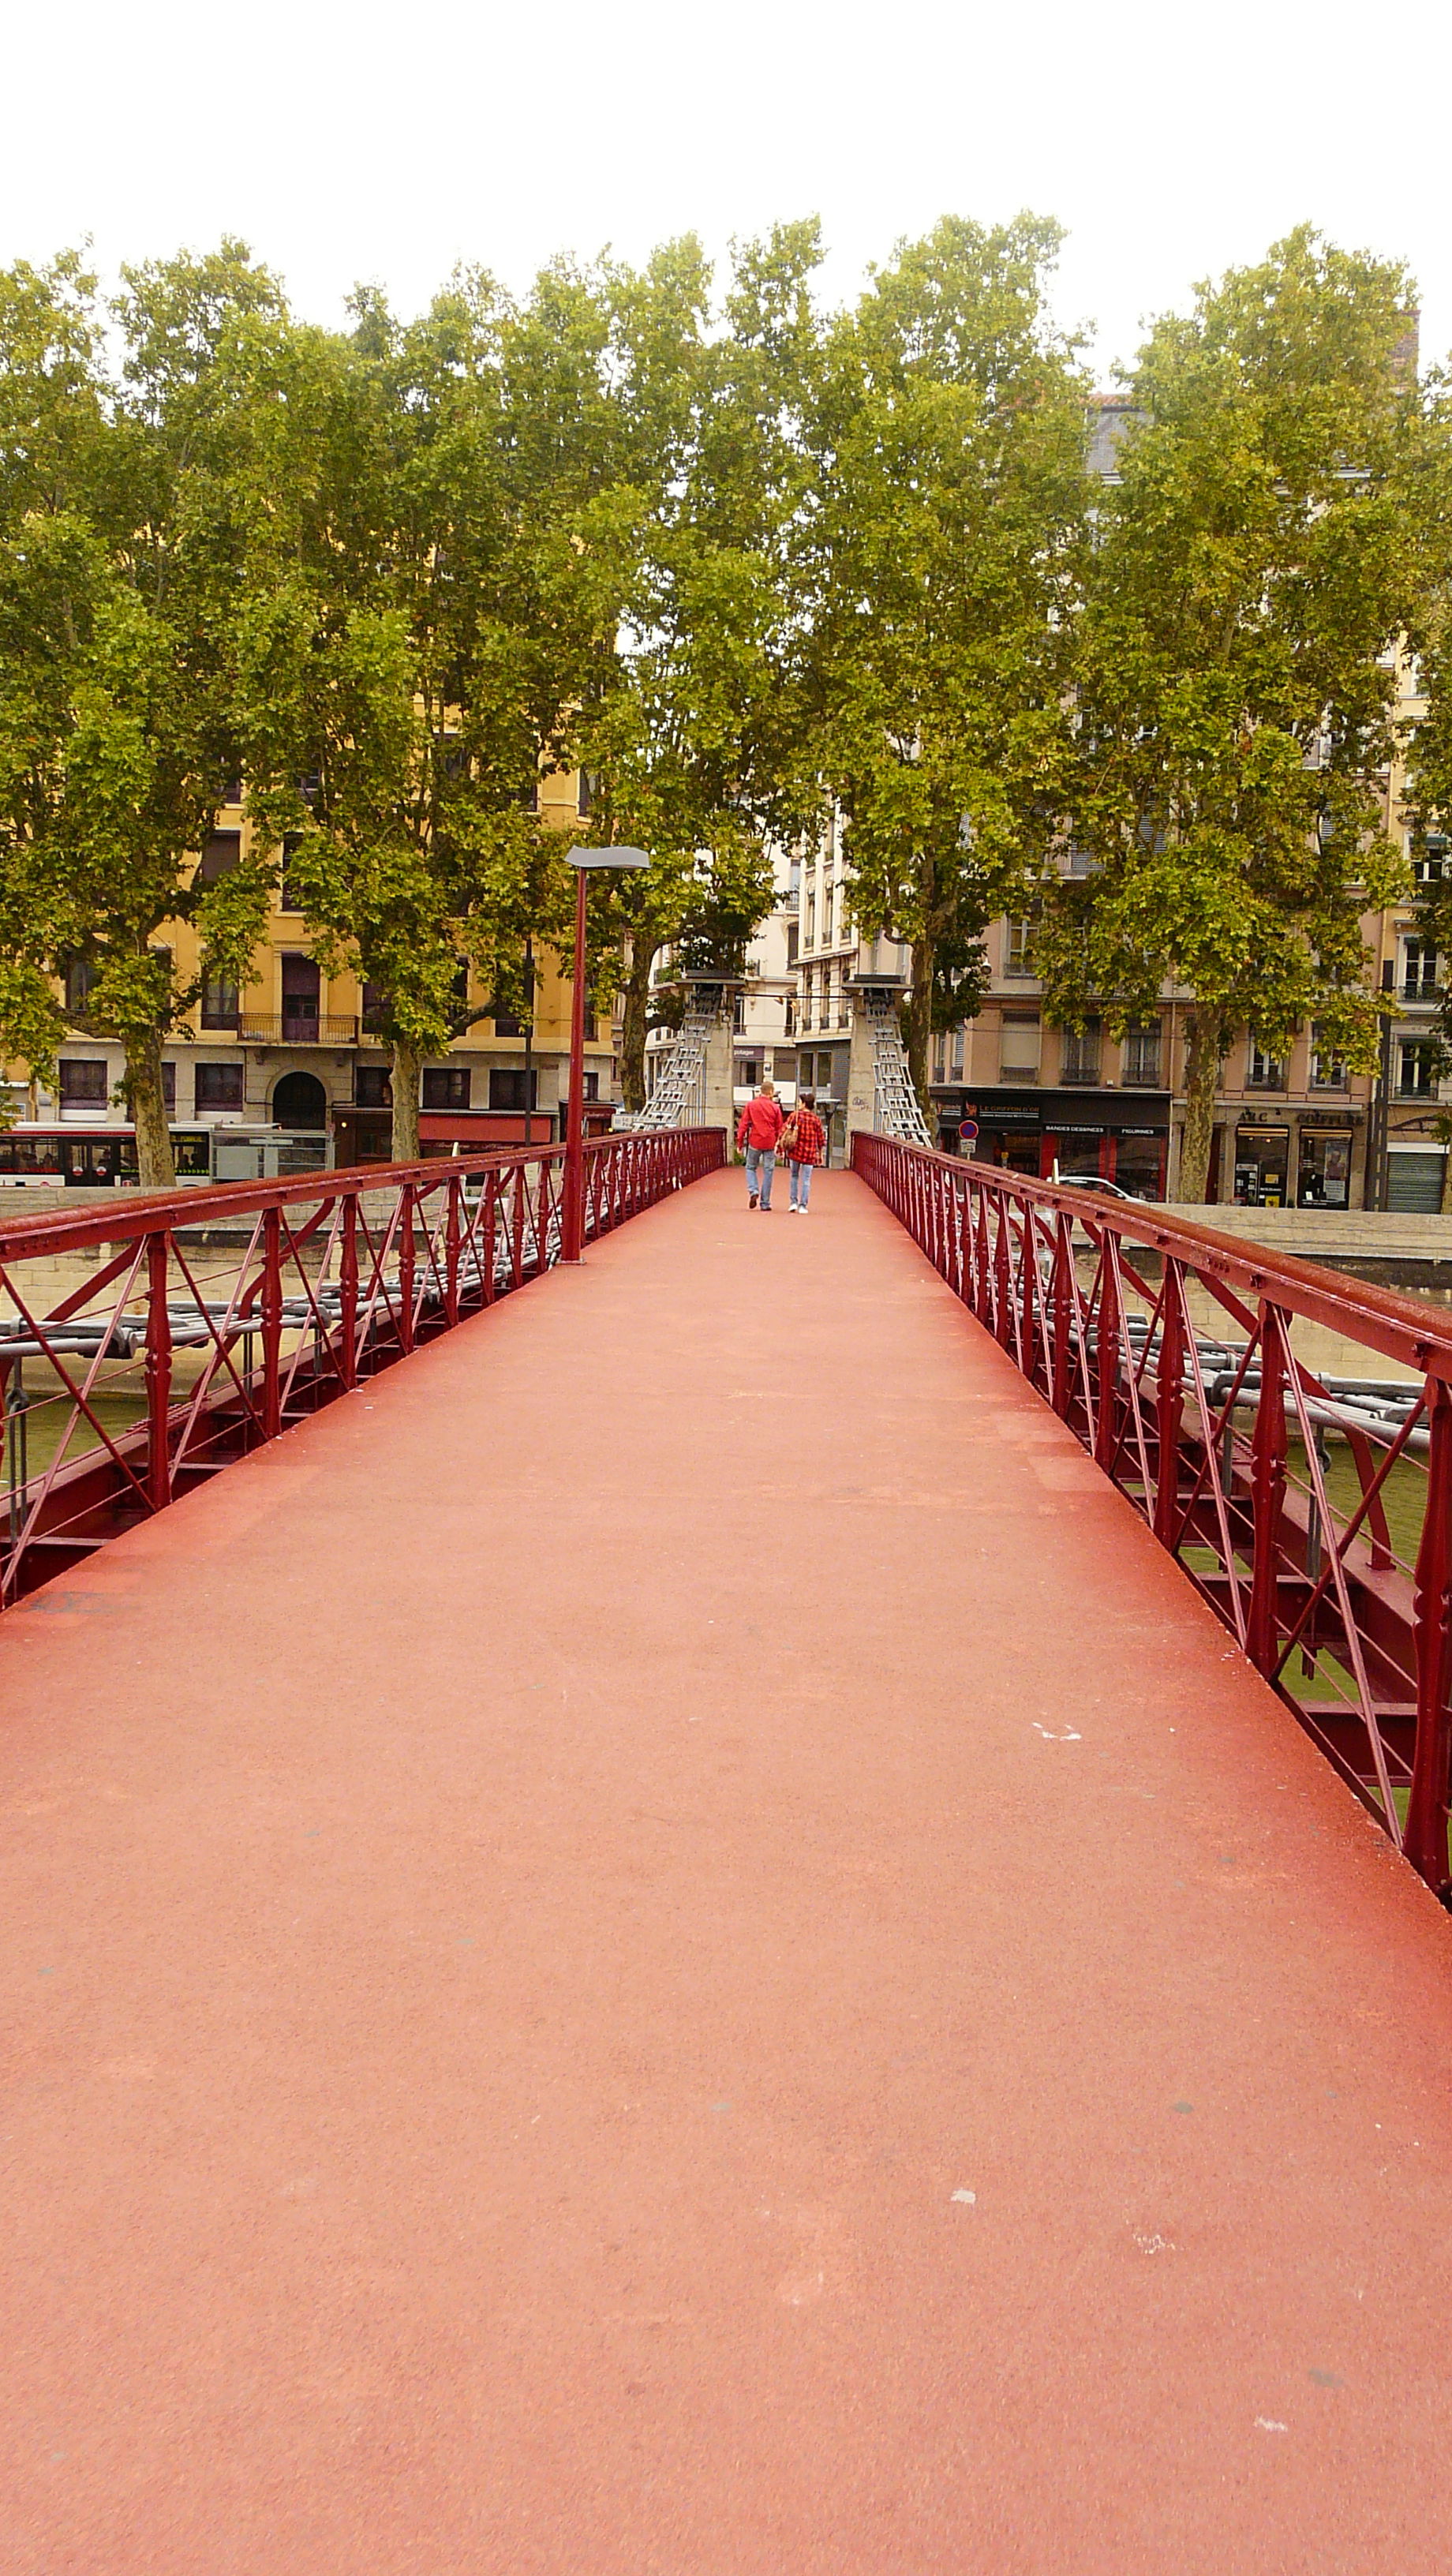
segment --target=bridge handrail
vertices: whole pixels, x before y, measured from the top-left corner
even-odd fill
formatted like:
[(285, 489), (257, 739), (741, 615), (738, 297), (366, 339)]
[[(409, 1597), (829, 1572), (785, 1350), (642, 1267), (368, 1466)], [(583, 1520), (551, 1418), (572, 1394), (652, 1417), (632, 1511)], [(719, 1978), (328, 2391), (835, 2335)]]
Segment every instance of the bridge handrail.
[[(267, 1181), (181, 1184), (169, 1191), (147, 1193), (118, 1188), (103, 1204), (35, 1209), (8, 1216), (0, 1204), (0, 1261), (32, 1257), (51, 1250), (80, 1249), (161, 1229), (198, 1225), (317, 1199), (320, 1194), (355, 1197), (408, 1184), (435, 1190), (452, 1178), (477, 1178), (504, 1168), (562, 1166), (567, 1150), (564, 1144), (496, 1145), (473, 1152), (429, 1158), (414, 1164), (367, 1164), (315, 1170)], [(622, 1130), (584, 1141), (586, 1161), (602, 1159), (633, 1141), (667, 1144), (674, 1138), (723, 1137), (725, 1131), (703, 1126), (645, 1132)]]
[[(1386, 1832), (1445, 1902), (1452, 1898), (1448, 1809), (1452, 1801), (1452, 1326), (1415, 1299), (1231, 1236), (1159, 1208), (998, 1170), (893, 1139), (858, 1133), (852, 1164), (1130, 1502)], [(1316, 1325), (1417, 1373), (1402, 1387), (1364, 1376), (1336, 1378), (1292, 1344), (1295, 1326)], [(1210, 1335), (1190, 1304), (1193, 1288), (1234, 1323), (1238, 1338)]]
[[(1122, 1239), (1191, 1263), (1197, 1272), (1257, 1299), (1277, 1291), (1276, 1301), (1305, 1318), (1364, 1343), (1401, 1362), (1452, 1380), (1452, 1312), (1444, 1322), (1414, 1298), (1168, 1212), (1154, 1203), (1123, 1200), (1082, 1187), (1064, 1186), (926, 1149), (902, 1147), (977, 1188), (1069, 1212), (1086, 1226), (1091, 1215)], [(858, 1135), (853, 1147), (896, 1147), (899, 1140)]]
[[(565, 1146), (493, 1147), (408, 1165), (370, 1165), (151, 1194), (0, 1220), (0, 1607), (85, 1559), (120, 1529), (164, 1507), (182, 1491), (551, 1267), (561, 1258)], [(724, 1130), (684, 1128), (602, 1136), (584, 1147), (583, 1219), (586, 1243), (724, 1163)]]

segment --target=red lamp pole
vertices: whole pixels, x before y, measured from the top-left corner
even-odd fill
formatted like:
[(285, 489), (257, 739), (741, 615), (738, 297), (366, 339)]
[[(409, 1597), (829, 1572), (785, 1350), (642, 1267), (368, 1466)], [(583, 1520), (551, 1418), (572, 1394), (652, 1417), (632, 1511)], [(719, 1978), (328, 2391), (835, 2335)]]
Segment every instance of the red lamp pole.
[(577, 870), (576, 924), (569, 1096), (567, 1106), (564, 1182), (561, 1213), (561, 1261), (576, 1264), (583, 1259), (585, 1202), (583, 1150), (583, 1098), (586, 974), (586, 870), (594, 868), (646, 868), (651, 862), (642, 850), (612, 844), (595, 847), (574, 846), (567, 859)]
[(587, 875), (584, 866), (578, 866), (569, 1089), (567, 1116), (561, 1239), (561, 1261), (576, 1264), (583, 1258), (584, 1220), (583, 1102), (586, 966)]

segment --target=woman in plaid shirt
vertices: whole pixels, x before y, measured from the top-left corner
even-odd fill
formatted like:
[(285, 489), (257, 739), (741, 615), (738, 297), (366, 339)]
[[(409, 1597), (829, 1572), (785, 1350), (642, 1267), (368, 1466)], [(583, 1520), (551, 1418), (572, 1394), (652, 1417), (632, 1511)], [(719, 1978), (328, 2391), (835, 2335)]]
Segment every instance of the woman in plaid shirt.
[(825, 1150), (825, 1129), (815, 1113), (815, 1094), (806, 1091), (801, 1096), (787, 1123), (781, 1142), (790, 1164), (790, 1188), (789, 1211), (807, 1214), (812, 1168), (822, 1161)]

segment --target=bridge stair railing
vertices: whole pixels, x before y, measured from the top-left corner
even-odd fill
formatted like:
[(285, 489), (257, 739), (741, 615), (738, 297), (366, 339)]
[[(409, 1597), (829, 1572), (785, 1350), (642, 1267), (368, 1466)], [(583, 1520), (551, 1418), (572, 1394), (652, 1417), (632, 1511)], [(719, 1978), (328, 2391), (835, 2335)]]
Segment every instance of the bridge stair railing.
[(630, 1133), (654, 1132), (683, 1125), (698, 1114), (705, 1087), (708, 1048), (723, 1022), (725, 1002), (721, 986), (693, 986), (675, 1043), (658, 1075), (650, 1098), (634, 1119)]
[[(118, 1191), (113, 1202), (0, 1216), (0, 1608), (85, 1560), (110, 1539), (257, 1446), (548, 1269), (559, 1259), (565, 1148), (555, 1145), (466, 1155), (409, 1166), (360, 1167), (265, 1183), (190, 1187), (148, 1199)], [(585, 1238), (595, 1238), (724, 1163), (724, 1132), (702, 1128), (605, 1136), (584, 1146)]]
[(1446, 1903), (1452, 1896), (1448, 1822), (1452, 1793), (1452, 1320), (1430, 1305), (1143, 1205), (1031, 1179), (862, 1133), (853, 1138), (853, 1166), (895, 1213), (947, 1282), (1112, 1480), (1398, 1849)]
[(862, 989), (857, 1000), (866, 1020), (872, 1053), (875, 1123), (881, 1134), (928, 1149), (932, 1141), (911, 1076), (901, 1033), (896, 989), (868, 986)]

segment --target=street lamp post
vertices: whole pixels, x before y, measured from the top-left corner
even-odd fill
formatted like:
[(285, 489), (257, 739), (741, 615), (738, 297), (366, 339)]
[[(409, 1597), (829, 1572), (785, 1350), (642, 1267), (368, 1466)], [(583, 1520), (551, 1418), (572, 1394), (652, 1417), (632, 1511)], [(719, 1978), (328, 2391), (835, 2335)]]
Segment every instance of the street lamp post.
[(586, 977), (587, 871), (598, 868), (644, 868), (650, 864), (647, 852), (615, 845), (594, 848), (575, 845), (566, 856), (577, 872), (576, 920), (569, 1089), (561, 1228), (561, 1261), (576, 1264), (583, 1258), (584, 1226), (583, 1090)]

